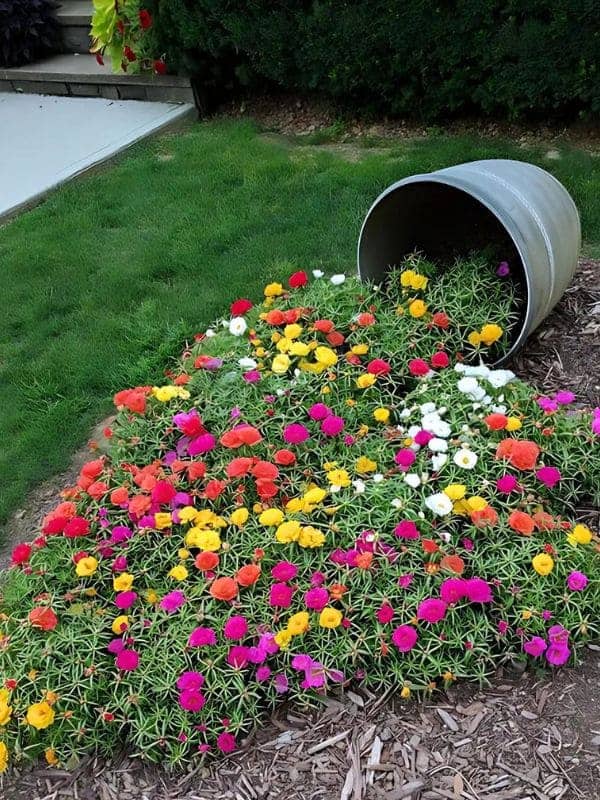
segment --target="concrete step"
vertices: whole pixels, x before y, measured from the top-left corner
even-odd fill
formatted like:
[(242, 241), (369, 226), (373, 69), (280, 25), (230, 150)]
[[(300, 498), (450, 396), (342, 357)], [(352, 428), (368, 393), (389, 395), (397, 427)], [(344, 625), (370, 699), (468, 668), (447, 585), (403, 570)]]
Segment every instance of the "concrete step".
[(55, 56), (17, 68), (0, 69), (0, 92), (13, 91), (27, 93), (68, 96), (99, 97), (116, 100), (146, 100), (150, 101), (194, 103), (194, 95), (189, 78), (181, 76), (163, 75), (129, 75), (125, 73), (113, 73), (108, 62), (100, 66), (92, 54), (64, 54)]
[(88, 53), (91, 44), (90, 31), (93, 9), (92, 3), (87, 0), (63, 0), (56, 12), (56, 16), (62, 28), (63, 44), (64, 52), (73, 53)]

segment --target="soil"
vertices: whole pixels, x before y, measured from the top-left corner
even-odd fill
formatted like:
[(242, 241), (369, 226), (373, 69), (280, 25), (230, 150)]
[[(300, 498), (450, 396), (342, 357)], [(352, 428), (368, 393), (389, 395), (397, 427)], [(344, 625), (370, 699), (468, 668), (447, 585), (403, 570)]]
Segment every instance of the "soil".
[[(498, 673), (493, 686), (485, 690), (462, 684), (426, 703), (402, 703), (393, 697), (376, 697), (364, 691), (323, 699), (323, 709), (314, 714), (285, 706), (234, 755), (178, 772), (132, 759), (125, 753), (111, 760), (90, 757), (73, 773), (40, 765), (0, 777), (0, 800), (213, 800), (380, 800), (582, 800), (596, 800), (600, 795), (600, 646), (590, 645), (579, 667), (539, 675)], [(582, 260), (571, 286), (551, 316), (543, 323), (511, 365), (518, 374), (546, 392), (569, 387), (583, 405), (600, 405), (600, 261)], [(58, 490), (73, 483), (82, 463), (98, 451), (86, 447), (76, 454), (68, 470), (35, 490), (6, 526), (0, 551), (0, 563), (6, 566), (13, 544), (31, 537), (43, 515), (55, 504)], [(582, 519), (598, 528), (598, 509), (582, 509)], [(90, 438), (97, 441), (108, 419), (95, 428)]]

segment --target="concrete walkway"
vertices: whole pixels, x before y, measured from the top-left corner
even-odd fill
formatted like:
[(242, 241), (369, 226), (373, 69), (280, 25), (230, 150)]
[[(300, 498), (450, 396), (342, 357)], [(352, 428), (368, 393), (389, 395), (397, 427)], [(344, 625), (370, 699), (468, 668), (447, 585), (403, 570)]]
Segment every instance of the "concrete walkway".
[(10, 93), (0, 93), (0, 221), (43, 198), (48, 192), (74, 176), (107, 159), (137, 141), (188, 116), (193, 116), (195, 111), (192, 105), (129, 101), (115, 101), (97, 98), (60, 97)]

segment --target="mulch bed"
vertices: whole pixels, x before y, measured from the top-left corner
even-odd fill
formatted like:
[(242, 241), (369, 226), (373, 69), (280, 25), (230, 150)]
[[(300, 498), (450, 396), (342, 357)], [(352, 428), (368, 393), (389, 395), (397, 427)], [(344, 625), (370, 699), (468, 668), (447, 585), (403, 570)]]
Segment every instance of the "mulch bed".
[[(192, 767), (184, 773), (130, 759), (126, 752), (109, 761), (92, 757), (72, 773), (40, 766), (4, 776), (0, 781), (0, 797), (6, 800), (222, 800), (385, 800), (596, 800), (600, 795), (600, 646), (589, 646), (581, 667), (537, 675), (499, 672), (491, 689), (460, 685), (428, 702), (399, 703), (394, 697), (376, 697), (365, 691), (324, 699), (322, 711), (310, 713), (285, 706), (235, 755)], [(582, 260), (573, 283), (562, 300), (510, 366), (545, 393), (568, 387), (577, 394), (581, 405), (600, 405), (600, 261)], [(78, 452), (69, 471), (38, 489), (10, 522), (0, 555), (3, 565), (15, 542), (29, 537), (43, 514), (54, 504), (57, 490), (71, 482), (90, 451)], [(598, 509), (582, 507), (582, 518), (598, 528)]]

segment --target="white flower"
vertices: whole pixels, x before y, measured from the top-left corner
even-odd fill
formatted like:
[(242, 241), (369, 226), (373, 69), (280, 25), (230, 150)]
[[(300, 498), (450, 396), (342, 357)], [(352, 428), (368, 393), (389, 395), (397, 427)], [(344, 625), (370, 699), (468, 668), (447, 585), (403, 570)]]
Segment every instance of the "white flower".
[(447, 411), (447, 407), (443, 406), (437, 409), (437, 411), (438, 415), (443, 416)]
[(340, 485), (332, 484), (329, 488), (330, 493), (334, 494), (335, 493), (339, 493), (342, 487)]
[(477, 366), (467, 365), (464, 370), (464, 375), (470, 377), (476, 377), (487, 378), (490, 372), (490, 370), (485, 364), (481, 364)]
[(331, 276), (330, 281), (333, 285), (337, 286), (342, 284), (344, 283), (346, 278), (345, 274), (341, 273), (339, 274), (335, 274)]
[(455, 454), (453, 458), (454, 463), (459, 467), (470, 470), (474, 468), (478, 461), (478, 457), (474, 452), (462, 446)]
[(254, 370), (257, 366), (257, 362), (253, 359), (249, 357), (244, 357), (240, 359), (239, 358), (238, 363), (241, 368), (245, 370)]
[(436, 407), (435, 403), (431, 402), (425, 402), (427, 403), (423, 403), (420, 407), (420, 410), (422, 414), (428, 414), (432, 413), (436, 411)]
[(206, 330), (205, 335), (207, 338), (211, 338), (215, 336), (216, 336), (216, 332), (211, 328), (210, 328)]
[(406, 419), (411, 416), (412, 410), (413, 409), (405, 408), (400, 412), (399, 417), (402, 419)]
[(374, 483), (379, 483), (383, 481), (384, 481), (385, 477), (382, 473), (377, 473), (373, 474), (372, 479)]
[(443, 453), (447, 452), (448, 448), (448, 444), (446, 440), (438, 437), (435, 437), (429, 441), (428, 446), (431, 451), (435, 453)]
[(491, 396), (487, 394), (482, 398), (482, 405), (487, 406), (491, 405), (493, 401)]
[(407, 433), (407, 437), (415, 439), (413, 438), (423, 429), (418, 425), (411, 425), (408, 429)]
[(506, 405), (502, 404), (498, 404), (500, 405), (493, 405), (491, 409), (492, 412), (495, 413), (502, 414), (506, 414), (507, 410), (507, 409)]
[(449, 543), (451, 539), (451, 536), (449, 532), (445, 531), (441, 531), (438, 535), (445, 543)]
[(436, 412), (424, 415), (421, 420), (422, 428), (440, 438), (448, 438), (451, 434), (451, 428), (449, 424), (440, 418), (439, 414)]
[(243, 317), (233, 317), (230, 321), (228, 327), (231, 334), (235, 336), (240, 336), (244, 334), (247, 329), (247, 323)]
[(282, 396), (285, 394), (285, 390), (281, 388), (278, 388), (276, 391), (277, 396), (281, 397)]
[(439, 472), (442, 467), (447, 463), (448, 457), (444, 452), (439, 454), (435, 454), (431, 459), (432, 467), (435, 472)]
[(495, 388), (500, 388), (504, 386), (515, 378), (515, 375), (512, 371), (499, 369), (500, 370), (490, 370), (486, 380)]
[(421, 480), (419, 476), (415, 473), (408, 473), (404, 475), (404, 482), (413, 488), (417, 488), (421, 484)]
[(365, 492), (366, 486), (365, 482), (361, 479), (357, 479), (352, 481), (352, 484), (355, 490), (356, 495), (357, 494), (361, 494)]
[(460, 363), (455, 364), (454, 368), (455, 372), (460, 373), (464, 373), (466, 369), (466, 365), (462, 363), (458, 362)]
[(480, 385), (475, 377), (467, 376), (460, 379), (457, 384), (457, 388), (461, 393), (465, 394), (475, 401), (480, 401), (486, 394), (485, 390)]
[(441, 491), (440, 493), (436, 493), (425, 498), (425, 506), (437, 516), (445, 516), (451, 513), (453, 508), (453, 504), (449, 497)]
[(394, 498), (390, 503), (393, 508), (398, 509), (402, 509), (403, 507), (403, 502), (402, 500), (398, 498)]
[(312, 271), (313, 276), (315, 279), (319, 279), (323, 277), (324, 276), (324, 272), (322, 270), (316, 269)]

